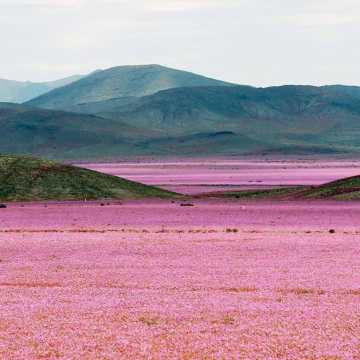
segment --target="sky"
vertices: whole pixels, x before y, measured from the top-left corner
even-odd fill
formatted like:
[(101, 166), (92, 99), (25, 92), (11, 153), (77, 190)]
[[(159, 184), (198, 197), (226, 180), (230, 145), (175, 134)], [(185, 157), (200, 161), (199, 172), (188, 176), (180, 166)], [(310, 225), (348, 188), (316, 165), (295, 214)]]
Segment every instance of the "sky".
[(102, 0), (0, 0), (0, 78), (21, 81), (50, 81), (77, 74), (87, 74), (95, 70), (125, 65), (157, 64), (239, 84), (261, 87), (291, 84), (325, 85), (329, 84), (360, 85), (360, 0)]

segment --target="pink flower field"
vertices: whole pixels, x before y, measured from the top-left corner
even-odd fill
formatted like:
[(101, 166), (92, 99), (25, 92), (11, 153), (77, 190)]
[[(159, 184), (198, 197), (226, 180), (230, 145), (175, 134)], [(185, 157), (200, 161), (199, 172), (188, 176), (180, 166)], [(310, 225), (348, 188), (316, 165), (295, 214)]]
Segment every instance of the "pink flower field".
[(360, 359), (360, 207), (358, 202), (320, 201), (266, 201), (219, 199), (191, 199), (192, 207), (179, 206), (182, 200), (159, 200), (27, 203), (9, 203), (7, 209), (0, 209), (0, 359)]
[(154, 159), (126, 160), (117, 160), (112, 163), (89, 163), (77, 164), (80, 166), (147, 184), (158, 186), (165, 189), (190, 195), (225, 189), (226, 190), (253, 189), (268, 187), (306, 185), (318, 185), (345, 177), (360, 175), (360, 159), (319, 159), (315, 157), (287, 157), (284, 161), (281, 157), (257, 157), (259, 158), (230, 157), (201, 159), (197, 158)]

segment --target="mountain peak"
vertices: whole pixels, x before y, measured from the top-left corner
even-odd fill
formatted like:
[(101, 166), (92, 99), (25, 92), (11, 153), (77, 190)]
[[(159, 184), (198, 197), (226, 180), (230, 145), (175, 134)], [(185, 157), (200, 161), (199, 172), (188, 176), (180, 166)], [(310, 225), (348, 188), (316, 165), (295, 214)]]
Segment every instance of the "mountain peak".
[(151, 95), (159, 91), (173, 88), (203, 86), (216, 86), (220, 85), (229, 86), (233, 84), (209, 78), (189, 72), (169, 68), (156, 64), (149, 64), (147, 65), (124, 65), (110, 68), (90, 75), (66, 86), (55, 90), (28, 101), (27, 104), (47, 109), (55, 109), (68, 111), (93, 113), (111, 109), (120, 106), (132, 103), (137, 99), (141, 97)]

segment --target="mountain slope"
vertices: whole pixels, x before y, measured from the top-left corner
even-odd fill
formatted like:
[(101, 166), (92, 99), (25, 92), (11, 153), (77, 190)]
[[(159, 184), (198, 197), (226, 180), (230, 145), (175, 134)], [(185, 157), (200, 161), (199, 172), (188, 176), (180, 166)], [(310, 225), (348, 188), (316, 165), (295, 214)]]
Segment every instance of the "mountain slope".
[(84, 75), (76, 75), (62, 79), (48, 82), (29, 82), (31, 81), (23, 82), (10, 80), (0, 79), (0, 102), (5, 102), (22, 103), (27, 101), (42, 94), (46, 93), (53, 89), (63, 86), (67, 85), (84, 77)]
[(127, 180), (113, 176), (69, 165), (62, 164), (51, 161), (25, 157), (4, 155), (0, 155), (0, 201), (26, 201), (59, 200), (110, 199), (162, 198), (169, 198), (178, 197), (179, 195), (171, 192)]
[(135, 103), (96, 115), (79, 114), (61, 111), (40, 109), (24, 105), (8, 104), (0, 104), (0, 124), (2, 131), (2, 140), (0, 144), (0, 153), (38, 156), (55, 159), (98, 158), (133, 156), (201, 156), (255, 154), (317, 154), (350, 153), (354, 156), (360, 155), (360, 99), (337, 92), (310, 86), (287, 86), (264, 88), (255, 88), (244, 86), (202, 86), (200, 87), (176, 88), (161, 91), (155, 94), (140, 98)]
[(234, 154), (252, 151), (260, 151), (267, 147), (266, 141), (256, 141), (246, 136), (227, 131), (205, 131), (188, 135), (177, 134), (159, 129), (144, 129), (131, 126), (121, 121), (99, 117), (92, 115), (80, 114), (51, 110), (40, 109), (28, 106), (8, 103), (0, 103), (0, 124), (2, 131), (2, 140), (0, 144), (0, 153), (34, 156), (57, 159), (92, 158), (101, 158), (125, 156), (156, 155), (172, 156), (181, 155), (201, 155)]
[(93, 113), (110, 109), (135, 102), (140, 97), (153, 94), (161, 90), (178, 87), (208, 86), (213, 85), (233, 85), (228, 83), (208, 78), (188, 72), (168, 68), (158, 65), (140, 65), (138, 66), (121, 66), (112, 68), (102, 71), (96, 73), (71, 84), (42, 95), (27, 102), (28, 105), (49, 109), (57, 109), (76, 112)]
[(0, 103), (0, 124), (1, 130), (0, 153), (5, 153), (17, 155), (23, 155), (49, 157), (64, 152), (74, 151), (97, 145), (101, 148), (104, 148), (104, 156), (110, 156), (106, 151), (107, 143), (116, 143), (119, 152), (112, 156), (125, 156), (127, 152), (130, 152), (136, 142), (157, 136), (157, 132), (143, 131), (131, 127), (120, 122), (84, 114), (75, 114), (67, 112), (46, 110), (23, 105), (7, 103)]
[(335, 91), (341, 93), (352, 96), (356, 98), (360, 98), (360, 88), (359, 86), (355, 86), (335, 85), (325, 85), (327, 86), (322, 86), (322, 88), (329, 90)]
[(161, 129), (172, 135), (181, 136), (203, 132), (211, 132), (228, 131), (247, 136), (256, 141), (260, 141), (268, 144), (263, 149), (268, 151), (301, 152), (309, 152), (357, 151), (360, 144), (360, 100), (340, 93), (310, 86), (287, 86), (264, 88), (255, 88), (243, 86), (233, 86), (231, 87), (202, 87), (170, 89), (141, 99), (136, 103), (101, 114), (101, 116), (126, 123), (139, 128), (152, 130)]

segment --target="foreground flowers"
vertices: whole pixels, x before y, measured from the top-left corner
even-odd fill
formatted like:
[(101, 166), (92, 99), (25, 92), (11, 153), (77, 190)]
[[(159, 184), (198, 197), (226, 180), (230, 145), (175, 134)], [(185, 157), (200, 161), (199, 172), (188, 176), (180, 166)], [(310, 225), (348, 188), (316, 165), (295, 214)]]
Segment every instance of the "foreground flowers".
[[(264, 203), (246, 202), (244, 211), (237, 201), (194, 201), (194, 207), (180, 207), (178, 203), (159, 201), (113, 203), (100, 207), (99, 203), (67, 203), (10, 205), (2, 215), (0, 228), (0, 357), (6, 359), (67, 359), (242, 359), (359, 359), (360, 307), (360, 256), (358, 210), (355, 203), (327, 202)], [(329, 233), (331, 223), (336, 233)]]

